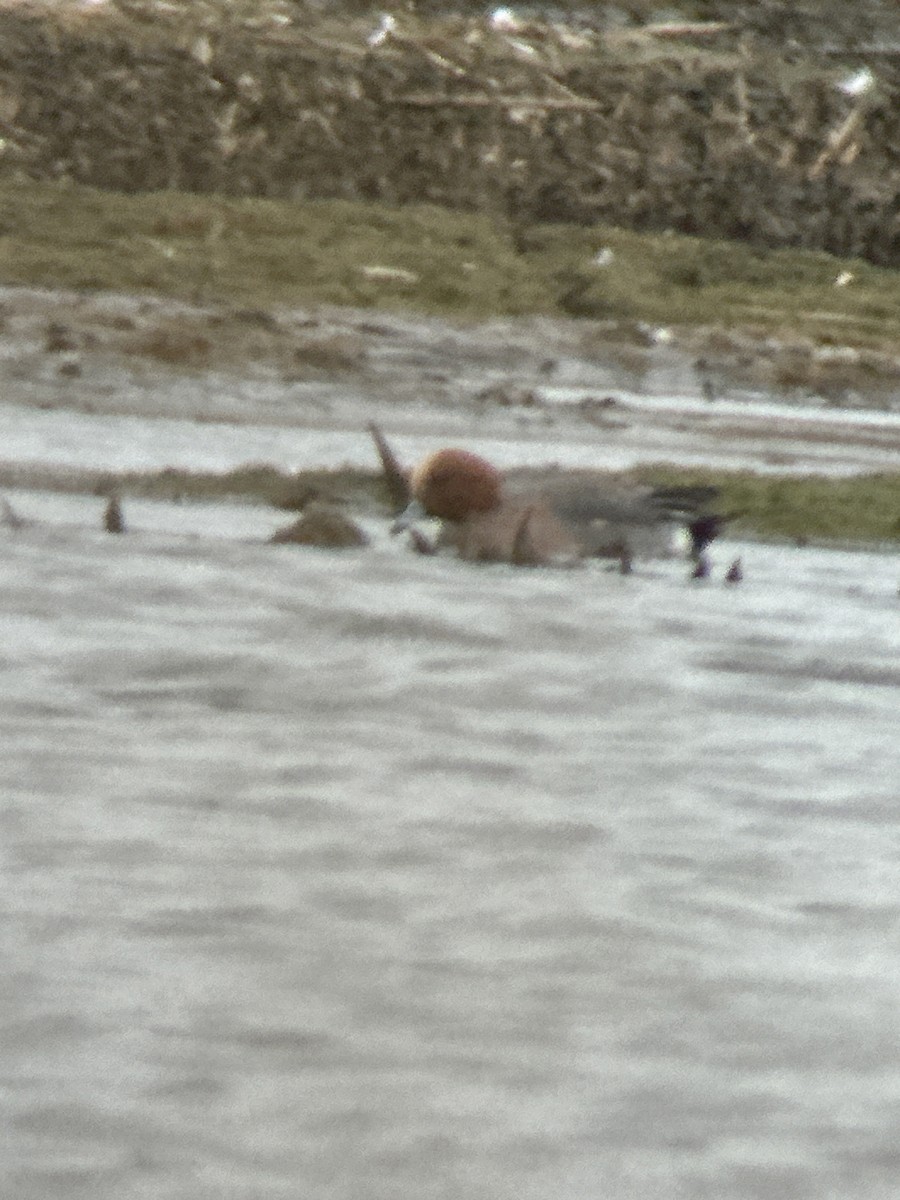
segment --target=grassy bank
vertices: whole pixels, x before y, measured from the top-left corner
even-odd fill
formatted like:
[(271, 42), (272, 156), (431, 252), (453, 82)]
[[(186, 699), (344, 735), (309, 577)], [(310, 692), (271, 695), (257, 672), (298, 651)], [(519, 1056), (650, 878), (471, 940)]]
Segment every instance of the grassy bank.
[[(719, 512), (737, 514), (732, 530), (762, 538), (825, 542), (852, 539), (868, 542), (900, 541), (900, 473), (875, 473), (859, 477), (835, 479), (812, 475), (774, 476), (747, 471), (730, 471), (649, 466), (629, 474), (629, 478), (657, 485), (713, 485), (721, 491), (716, 507)], [(226, 495), (249, 495), (281, 508), (295, 509), (316, 496), (341, 500), (362, 511), (373, 506), (390, 512), (388, 494), (380, 475), (359, 470), (305, 471), (290, 476), (272, 468), (246, 468), (220, 475), (200, 475), (172, 472), (123, 479), (125, 486), (146, 489), (155, 494), (202, 495), (209, 498)]]
[(322, 303), (411, 310), (462, 319), (533, 313), (677, 325), (710, 325), (900, 353), (900, 273), (818, 253), (756, 250), (745, 245), (663, 234), (639, 234), (605, 226), (513, 226), (490, 218), (416, 206), (399, 209), (339, 201), (291, 202), (234, 199), (169, 192), (128, 196), (78, 187), (0, 181), (0, 280), (6, 283), (131, 291), (257, 308)]
[(877, 473), (849, 478), (830, 478), (814, 475), (774, 476), (748, 471), (729, 471), (670, 468), (666, 467), (646, 467), (636, 474), (650, 483), (680, 485), (711, 484), (721, 489), (718, 511), (739, 514), (733, 522), (733, 530), (765, 538), (820, 542), (855, 540), (867, 542), (900, 542), (900, 472)]
[[(737, 514), (730, 527), (735, 535), (826, 544), (856, 541), (870, 544), (900, 542), (900, 473), (879, 473), (837, 480), (814, 475), (774, 476), (747, 471), (683, 468), (661, 465), (642, 468), (628, 474), (626, 478), (657, 485), (713, 485), (721, 490), (716, 511)], [(222, 473), (174, 470), (112, 474), (86, 471), (63, 474), (39, 467), (0, 470), (0, 487), (23, 486), (103, 494), (114, 487), (125, 495), (173, 501), (242, 499), (269, 504), (278, 509), (300, 510), (309, 499), (319, 498), (347, 505), (348, 511), (382, 514), (387, 520), (392, 510), (382, 475), (373, 469), (306, 470), (292, 474), (267, 466), (249, 466)]]

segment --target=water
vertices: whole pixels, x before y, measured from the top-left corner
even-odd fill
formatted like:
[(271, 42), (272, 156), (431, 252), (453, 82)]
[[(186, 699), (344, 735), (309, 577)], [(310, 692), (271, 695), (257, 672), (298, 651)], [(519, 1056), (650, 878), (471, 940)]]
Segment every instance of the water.
[[(752, 1198), (811, 1200), (894, 1197), (900, 1162), (900, 908), (898, 563), (887, 555), (722, 544), (712, 582), (690, 584), (681, 561), (644, 564), (629, 578), (602, 570), (530, 571), (413, 557), (378, 529), (374, 549), (341, 553), (262, 545), (274, 516), (251, 507), (127, 504), (131, 535), (103, 536), (95, 498), (12, 498), (44, 521), (0, 536), (0, 796), (2, 940), (0, 1195), (22, 1200), (295, 1200), (434, 1200)], [(741, 552), (747, 580), (731, 590), (720, 583), (724, 565)]]
[[(370, 516), (371, 549), (342, 553), (265, 545), (286, 515), (246, 504), (176, 505), (125, 498), (127, 537), (103, 534), (98, 497), (15, 490), (8, 497), (31, 526), (0, 530), (0, 949), (0, 1197), (20, 1200), (558, 1200), (875, 1200), (896, 1196), (900, 1107), (900, 841), (897, 816), (900, 569), (896, 555), (716, 543), (714, 579), (691, 584), (684, 561), (641, 563), (630, 578), (603, 569), (527, 571), (414, 557)], [(468, 445), (504, 464), (623, 466), (658, 460), (841, 474), (896, 467), (897, 413), (817, 409), (735, 394), (710, 405), (678, 394), (689, 359), (629, 391), (600, 351), (584, 357), (575, 325), (459, 328), (394, 316), (381, 332), (354, 314), (332, 314), (337, 328), (366, 339), (366, 367), (351, 378), (294, 382), (250, 356), (215, 354), (220, 373), (170, 370), (113, 353), (99, 300), (19, 290), (10, 295), (1, 364), (5, 477), (28, 478), (28, 470), (225, 469), (258, 460), (284, 467), (376, 463), (364, 424), (378, 419), (407, 463), (446, 441)], [(61, 319), (83, 333), (82, 375), (64, 377), (44, 347), (47, 320)], [(476, 400), (486, 383), (540, 390), (543, 403), (520, 409)], [(572, 402), (615, 385), (617, 403), (593, 421)], [(729, 590), (721, 576), (733, 556), (743, 554), (746, 582)]]

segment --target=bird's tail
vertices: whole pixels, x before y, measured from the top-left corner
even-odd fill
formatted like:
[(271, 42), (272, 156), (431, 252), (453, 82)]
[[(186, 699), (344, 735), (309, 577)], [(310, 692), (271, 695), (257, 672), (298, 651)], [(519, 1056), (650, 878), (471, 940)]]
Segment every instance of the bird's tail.
[(714, 502), (718, 499), (720, 492), (718, 488), (712, 485), (683, 485), (653, 488), (651, 497), (661, 516), (676, 521), (687, 523), (697, 517)]

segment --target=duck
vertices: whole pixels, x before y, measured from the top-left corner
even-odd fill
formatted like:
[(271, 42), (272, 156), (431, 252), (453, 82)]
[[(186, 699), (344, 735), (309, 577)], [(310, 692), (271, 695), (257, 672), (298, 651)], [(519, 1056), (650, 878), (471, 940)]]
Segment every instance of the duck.
[(580, 556), (581, 547), (576, 536), (553, 511), (549, 503), (541, 496), (506, 494), (502, 473), (483, 457), (465, 449), (444, 448), (429, 455), (414, 468), (409, 478), (410, 502), (394, 524), (394, 530), (406, 528), (417, 519), (431, 517), (443, 522), (437, 547), (453, 549), (463, 560), (485, 562), (508, 562), (517, 565), (538, 565), (557, 560), (573, 560)]
[(581, 556), (621, 559), (624, 546), (630, 559), (667, 556), (672, 553), (672, 534), (675, 527), (694, 518), (699, 510), (715, 498), (718, 489), (708, 486), (657, 487), (614, 478), (601, 471), (586, 469), (565, 470), (552, 468), (543, 470), (521, 469), (509, 472), (503, 485), (507, 497), (537, 496), (577, 539)]
[(379, 429), (369, 426), (381, 459), (387, 491), (393, 505), (404, 509), (393, 525), (395, 532), (411, 528), (416, 520), (429, 516), (443, 522), (437, 546), (453, 548), (460, 557), (472, 561), (501, 561), (523, 566), (572, 561), (591, 556), (618, 557), (623, 574), (630, 571), (634, 557), (669, 553), (672, 524), (691, 516), (716, 493), (709, 487), (656, 489), (646, 486), (619, 483), (596, 471), (521, 470), (504, 473), (479, 454), (460, 448), (443, 448), (427, 455), (411, 472), (405, 472)]

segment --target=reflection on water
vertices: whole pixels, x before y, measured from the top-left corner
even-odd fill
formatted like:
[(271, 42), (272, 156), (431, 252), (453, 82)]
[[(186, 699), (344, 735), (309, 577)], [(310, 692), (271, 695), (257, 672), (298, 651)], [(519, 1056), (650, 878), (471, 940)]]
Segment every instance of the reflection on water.
[(900, 879), (897, 562), (884, 556), (741, 546), (748, 577), (740, 588), (688, 583), (683, 563), (654, 563), (626, 579), (598, 568), (552, 573), (419, 559), (382, 540), (373, 551), (343, 555), (260, 545), (271, 518), (245, 510), (169, 509), (170, 530), (149, 505), (131, 516), (143, 532), (116, 540), (83, 523), (0, 533), (3, 927), (0, 1077), (7, 1128), (0, 1163), (3, 1196), (246, 1200), (308, 1196), (360, 1200), (764, 1197), (801, 1199), (895, 1196), (900, 1118)]

